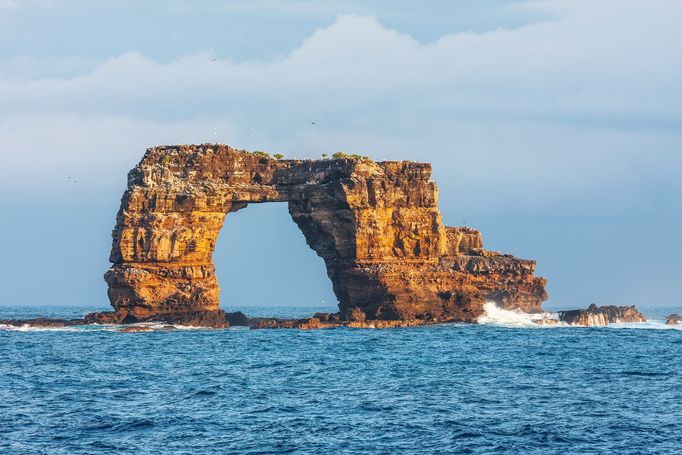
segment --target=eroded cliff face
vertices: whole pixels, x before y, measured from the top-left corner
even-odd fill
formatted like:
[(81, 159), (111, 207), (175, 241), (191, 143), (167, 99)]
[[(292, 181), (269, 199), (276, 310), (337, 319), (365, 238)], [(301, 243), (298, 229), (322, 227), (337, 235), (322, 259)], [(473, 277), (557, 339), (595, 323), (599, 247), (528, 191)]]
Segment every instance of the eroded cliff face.
[(436, 322), (477, 320), (485, 301), (494, 301), (504, 308), (538, 312), (547, 297), (544, 278), (534, 276), (535, 262), (484, 250), (480, 233), (472, 228), (443, 226), (437, 203), (438, 194), (429, 163), (401, 162), (376, 162), (366, 159), (306, 160), (277, 160), (215, 144), (189, 146), (167, 146), (148, 149), (142, 161), (131, 172), (113, 233), (112, 266), (105, 276), (114, 313), (90, 316), (90, 320), (103, 322), (177, 318), (186, 315), (207, 315), (207, 320), (220, 319), (218, 282), (212, 260), (216, 239), (227, 214), (244, 208), (251, 203), (286, 201), (293, 221), (299, 226), (311, 248), (324, 259), (339, 305), (338, 320), (390, 320)]

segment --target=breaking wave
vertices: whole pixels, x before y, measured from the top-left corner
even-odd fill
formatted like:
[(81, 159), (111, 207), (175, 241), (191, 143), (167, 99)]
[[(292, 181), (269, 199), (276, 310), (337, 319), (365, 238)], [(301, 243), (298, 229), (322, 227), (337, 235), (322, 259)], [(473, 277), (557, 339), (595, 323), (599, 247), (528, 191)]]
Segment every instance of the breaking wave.
[[(500, 307), (495, 302), (488, 302), (484, 304), (484, 314), (479, 317), (477, 323), (484, 324), (497, 325), (511, 327), (582, 327), (568, 324), (558, 321), (558, 313), (553, 313), (547, 312), (530, 314), (517, 309), (515, 310), (507, 310)], [(612, 323), (607, 326), (598, 326), (602, 328), (625, 329), (673, 330), (682, 330), (682, 325), (666, 325), (664, 320), (654, 319), (650, 319), (646, 322), (628, 323)], [(543, 323), (543, 321), (551, 321), (551, 323)]]
[(32, 326), (27, 324), (21, 325), (16, 325), (0, 324), (0, 331), (35, 332), (43, 332), (47, 331), (60, 332), (120, 332), (136, 328), (141, 329), (140, 332), (151, 332), (175, 330), (204, 330), (207, 328), (201, 327), (156, 323), (139, 323), (137, 324), (118, 325), (112, 324), (91, 324), (71, 326), (48, 327), (42, 326)]
[(11, 331), (25, 332), (40, 331), (51, 331), (72, 332), (81, 331), (73, 327), (34, 327), (26, 325), (19, 326), (3, 324), (0, 324), (0, 330)]
[(489, 324), (520, 327), (545, 327), (537, 322), (547, 320), (558, 320), (558, 315), (553, 313), (536, 313), (532, 314), (526, 313), (518, 309), (512, 310), (508, 310), (501, 308), (493, 302), (488, 302), (483, 305), (485, 313), (478, 318), (479, 324)]
[(618, 329), (638, 329), (661, 330), (682, 330), (682, 325), (666, 325), (663, 320), (650, 319), (646, 322), (630, 323), (612, 323), (608, 325), (609, 328)]

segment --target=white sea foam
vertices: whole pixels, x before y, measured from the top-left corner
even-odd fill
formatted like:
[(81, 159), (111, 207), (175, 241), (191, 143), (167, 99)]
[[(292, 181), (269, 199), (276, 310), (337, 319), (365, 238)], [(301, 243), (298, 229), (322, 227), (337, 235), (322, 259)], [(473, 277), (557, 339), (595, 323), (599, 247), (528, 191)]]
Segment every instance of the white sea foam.
[[(558, 313), (535, 313), (533, 314), (525, 313), (519, 310), (506, 310), (498, 306), (493, 302), (488, 302), (483, 305), (485, 313), (478, 318), (478, 323), (515, 327), (582, 327), (567, 324), (562, 322), (547, 324), (543, 324), (539, 321), (548, 320), (558, 320)], [(612, 323), (607, 326), (600, 326), (616, 329), (638, 329), (661, 330), (682, 330), (682, 325), (666, 325), (663, 320), (651, 319), (647, 322), (627, 323)]]
[(535, 321), (549, 320), (558, 320), (558, 315), (551, 313), (539, 313), (529, 314), (517, 309), (515, 310), (507, 310), (499, 307), (493, 302), (488, 302), (483, 305), (485, 313), (479, 317), (477, 321), (482, 324), (489, 324), (518, 327), (548, 327)]
[(137, 324), (122, 325), (104, 324), (89, 324), (76, 326), (56, 327), (51, 327), (31, 326), (27, 324), (17, 326), (15, 325), (0, 324), (0, 330), (8, 331), (27, 332), (41, 332), (45, 331), (56, 332), (120, 332), (127, 328), (135, 327), (144, 328), (148, 328), (150, 332), (173, 330), (204, 330), (207, 328), (201, 327), (157, 323), (139, 323)]
[(617, 323), (609, 324), (608, 327), (616, 329), (639, 329), (662, 330), (682, 330), (682, 325), (668, 325), (662, 320), (657, 320), (651, 319), (646, 322), (630, 323)]
[(27, 324), (22, 325), (18, 326), (12, 325), (0, 324), (0, 330), (27, 332), (53, 331), (66, 332), (80, 332), (84, 331), (83, 326), (52, 327), (47, 327), (31, 326)]

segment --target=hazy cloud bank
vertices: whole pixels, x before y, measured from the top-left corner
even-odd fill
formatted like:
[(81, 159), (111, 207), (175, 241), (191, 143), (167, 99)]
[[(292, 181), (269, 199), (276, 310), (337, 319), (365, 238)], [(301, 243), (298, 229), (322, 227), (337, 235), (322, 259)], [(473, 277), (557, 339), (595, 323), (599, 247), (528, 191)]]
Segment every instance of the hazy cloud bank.
[[(160, 63), (134, 52), (117, 56), (78, 76), (42, 78), (31, 72), (0, 81), (0, 146), (9, 161), (2, 186), (51, 186), (69, 170), (91, 177), (94, 185), (120, 185), (119, 181), (92, 175), (106, 168), (120, 175), (136, 161), (145, 146), (162, 143), (215, 141), (309, 157), (338, 149), (370, 153), (377, 158), (433, 160), (441, 179), (461, 181), (466, 187), (487, 180), (511, 185), (504, 194), (543, 189), (542, 199), (613, 185), (629, 184), (641, 172), (657, 173), (663, 184), (674, 185), (682, 161), (679, 153), (682, 97), (676, 87), (682, 75), (677, 43), (682, 41), (681, 8), (673, 2), (655, 9), (641, 2), (615, 2), (596, 10), (589, 3), (572, 1), (523, 4), (554, 16), (553, 20), (511, 30), (447, 35), (426, 45), (403, 33), (385, 28), (373, 17), (341, 16), (329, 27), (318, 29), (294, 51), (269, 61), (237, 63), (201, 52), (170, 63)], [(482, 202), (491, 203), (494, 195), (485, 190)], [(66, 59), (63, 72), (75, 63)]]

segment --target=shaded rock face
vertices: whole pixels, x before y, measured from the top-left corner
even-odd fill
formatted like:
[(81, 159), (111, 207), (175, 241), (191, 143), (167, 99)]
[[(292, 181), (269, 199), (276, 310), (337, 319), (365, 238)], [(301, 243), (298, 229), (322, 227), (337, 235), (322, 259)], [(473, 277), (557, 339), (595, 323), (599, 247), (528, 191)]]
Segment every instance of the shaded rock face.
[(559, 312), (559, 320), (572, 325), (591, 326), (605, 326), (611, 323), (646, 322), (647, 320), (645, 316), (637, 310), (635, 306), (603, 306), (599, 307), (593, 304), (586, 309), (572, 310)]
[(305, 236), (308, 245), (323, 259), (339, 303), (339, 318), (360, 324), (367, 320), (476, 321), (485, 301), (494, 301), (503, 308), (539, 312), (546, 297), (544, 278), (534, 277), (535, 262), (484, 250), (480, 233), (472, 228), (443, 226), (437, 203), (438, 195), (429, 164), (404, 161), (379, 163), (366, 159), (308, 160), (276, 160), (221, 145), (206, 144), (195, 146), (165, 146), (148, 149), (141, 162), (130, 172), (114, 230), (110, 260), (113, 264), (105, 276), (109, 298), (115, 311), (105, 316), (89, 316), (119, 321), (166, 320), (203, 314), (210, 319), (219, 309), (219, 287), (212, 259), (216, 238), (227, 216), (253, 203), (287, 202), (290, 215)]

